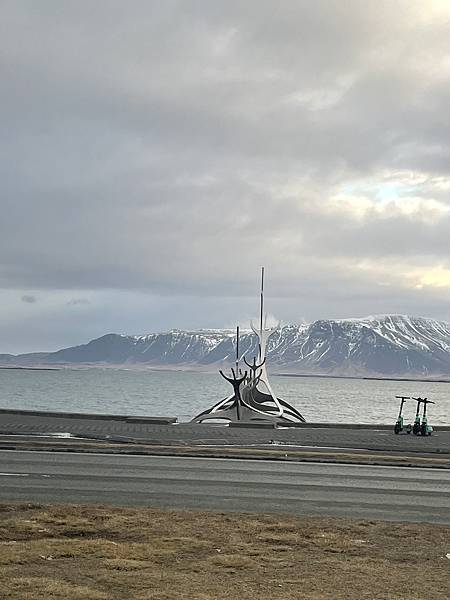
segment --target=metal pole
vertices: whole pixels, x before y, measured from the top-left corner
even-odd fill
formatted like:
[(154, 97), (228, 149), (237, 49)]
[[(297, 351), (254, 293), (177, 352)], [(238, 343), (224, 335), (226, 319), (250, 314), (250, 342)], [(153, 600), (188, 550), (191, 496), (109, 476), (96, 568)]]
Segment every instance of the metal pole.
[[(262, 266), (261, 269), (261, 284), (260, 305), (260, 340), (262, 340), (263, 328), (263, 321), (264, 299), (264, 266)], [(261, 345), (259, 348), (259, 357), (261, 360)]]
[(235, 362), (236, 366), (236, 374), (240, 373), (239, 372), (239, 326), (237, 326), (236, 331), (236, 358)]
[[(238, 378), (239, 374), (239, 326), (237, 326), (236, 331), (236, 378)], [(236, 406), (237, 420), (239, 421), (241, 420), (240, 409), (240, 398), (239, 391), (236, 395)]]

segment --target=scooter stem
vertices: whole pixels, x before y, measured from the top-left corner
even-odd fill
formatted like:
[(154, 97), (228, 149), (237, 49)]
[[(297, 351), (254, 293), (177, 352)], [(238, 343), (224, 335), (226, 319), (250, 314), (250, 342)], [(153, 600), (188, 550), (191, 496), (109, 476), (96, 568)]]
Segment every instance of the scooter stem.
[(401, 418), (403, 406), (407, 399), (410, 399), (410, 397), (398, 396), (396, 396), (397, 399), (401, 399), (400, 407), (399, 412), (398, 419), (400, 419)]
[(416, 420), (419, 416), (420, 410), (420, 405), (423, 401), (424, 400), (420, 397), (416, 397), (418, 398), (411, 398), (416, 401), (417, 401), (416, 416)]

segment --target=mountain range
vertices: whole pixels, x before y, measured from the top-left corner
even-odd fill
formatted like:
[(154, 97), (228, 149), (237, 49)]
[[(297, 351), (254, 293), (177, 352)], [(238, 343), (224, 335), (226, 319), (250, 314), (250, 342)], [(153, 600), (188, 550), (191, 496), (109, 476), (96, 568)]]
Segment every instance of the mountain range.
[[(268, 365), (270, 371), (281, 373), (362, 376), (414, 376), (450, 376), (450, 324), (426, 318), (397, 315), (384, 315), (357, 319), (318, 320), (308, 325), (284, 325), (270, 338), (268, 346)], [(85, 344), (47, 353), (34, 353), (18, 355), (0, 354), (0, 365), (29, 367), (46, 366), (95, 366), (124, 365), (140, 367), (216, 370), (233, 362), (235, 358), (235, 332), (230, 330), (209, 330), (189, 331), (173, 330), (169, 332), (135, 336), (110, 333)], [(257, 352), (255, 335), (245, 330), (240, 337), (240, 354), (251, 360)]]

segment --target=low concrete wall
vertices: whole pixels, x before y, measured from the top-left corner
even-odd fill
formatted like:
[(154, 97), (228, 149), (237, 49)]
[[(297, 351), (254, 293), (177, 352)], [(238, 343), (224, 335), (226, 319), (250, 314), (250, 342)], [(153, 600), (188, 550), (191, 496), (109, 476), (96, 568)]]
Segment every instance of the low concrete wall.
[(87, 413), (74, 413), (62, 412), (40, 411), (5, 409), (0, 409), (0, 414), (9, 414), (31, 416), (37, 416), (63, 418), (85, 419), (96, 420), (122, 421), (136, 423), (167, 424), (173, 424), (178, 422), (177, 417), (170, 417), (158, 416), (154, 417), (125, 415), (114, 415)]

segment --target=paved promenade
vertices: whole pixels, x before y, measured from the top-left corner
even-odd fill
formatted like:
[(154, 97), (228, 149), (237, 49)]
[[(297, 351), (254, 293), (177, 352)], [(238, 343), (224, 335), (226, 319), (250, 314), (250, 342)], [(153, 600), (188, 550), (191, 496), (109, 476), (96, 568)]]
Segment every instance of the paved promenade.
[(299, 427), (281, 427), (273, 428), (250, 426), (231, 427), (222, 425), (182, 423), (171, 423), (170, 419), (162, 418), (92, 415), (70, 415), (66, 413), (51, 413), (7, 410), (3, 409), (0, 413), (0, 435), (42, 435), (60, 433), (69, 433), (75, 436), (93, 439), (163, 445), (190, 446), (194, 445), (205, 446), (209, 445), (228, 446), (289, 445), (300, 447), (367, 450), (384, 452), (450, 455), (450, 426), (437, 427), (432, 436), (428, 437), (409, 435), (394, 435), (392, 427), (384, 425), (377, 426), (329, 424), (305, 424)]

